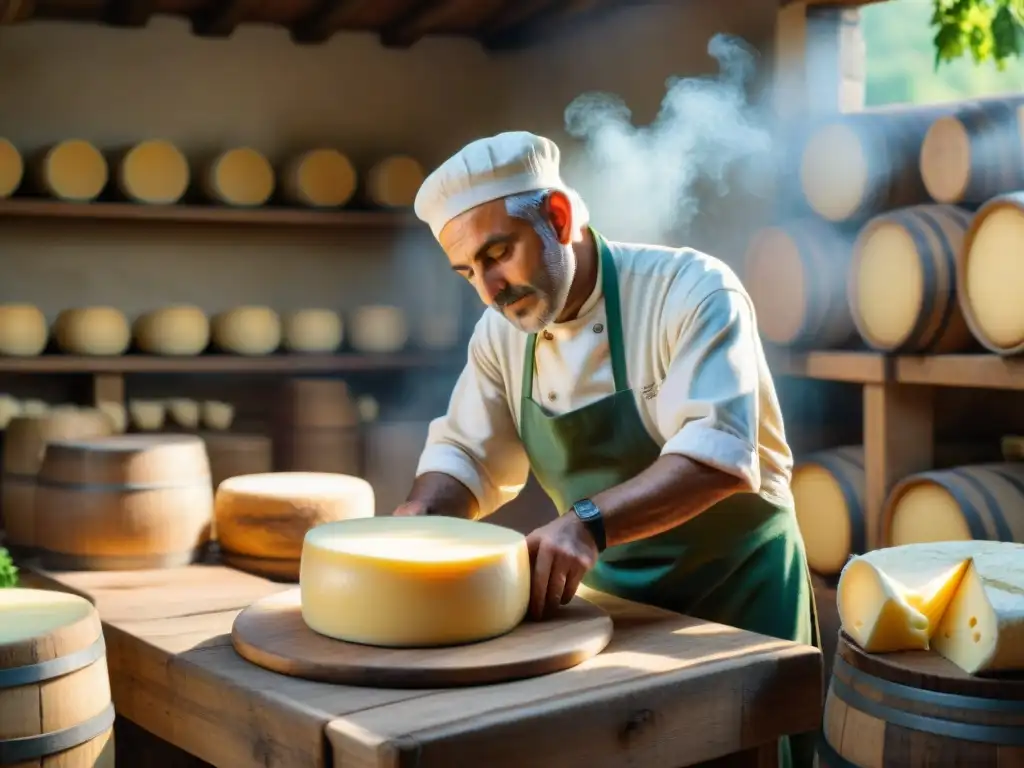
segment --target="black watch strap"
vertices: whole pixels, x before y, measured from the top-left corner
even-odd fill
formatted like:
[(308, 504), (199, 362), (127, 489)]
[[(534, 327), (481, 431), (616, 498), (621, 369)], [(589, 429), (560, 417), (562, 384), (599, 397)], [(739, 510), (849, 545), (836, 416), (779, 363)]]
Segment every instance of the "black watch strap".
[(573, 504), (572, 509), (591, 535), (599, 552), (603, 552), (606, 548), (606, 535), (601, 510), (589, 499), (582, 499)]

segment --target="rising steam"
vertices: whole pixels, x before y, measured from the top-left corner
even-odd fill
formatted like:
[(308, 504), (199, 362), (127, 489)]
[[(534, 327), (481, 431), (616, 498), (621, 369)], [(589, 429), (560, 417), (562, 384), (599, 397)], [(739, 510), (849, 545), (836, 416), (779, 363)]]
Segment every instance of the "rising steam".
[(634, 127), (630, 109), (617, 95), (601, 93), (585, 94), (575, 99), (564, 112), (567, 133), (584, 142), (579, 187), (601, 229), (623, 233), (631, 241), (663, 242), (688, 237), (702, 200), (709, 194), (724, 196), (731, 186), (740, 185), (748, 189), (764, 181), (770, 162), (771, 140), (768, 124), (747, 98), (747, 88), (756, 71), (756, 52), (739, 38), (718, 34), (709, 41), (708, 54), (718, 61), (720, 72), (715, 76), (670, 78), (658, 115), (647, 127)]

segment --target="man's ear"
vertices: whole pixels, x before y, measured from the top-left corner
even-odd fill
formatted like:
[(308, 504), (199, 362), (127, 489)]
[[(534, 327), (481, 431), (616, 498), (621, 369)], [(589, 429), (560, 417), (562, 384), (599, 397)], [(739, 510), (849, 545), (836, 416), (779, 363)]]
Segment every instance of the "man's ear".
[(573, 227), (571, 202), (564, 192), (557, 190), (552, 190), (548, 195), (546, 201), (546, 211), (548, 218), (551, 223), (559, 242), (563, 245), (571, 244)]

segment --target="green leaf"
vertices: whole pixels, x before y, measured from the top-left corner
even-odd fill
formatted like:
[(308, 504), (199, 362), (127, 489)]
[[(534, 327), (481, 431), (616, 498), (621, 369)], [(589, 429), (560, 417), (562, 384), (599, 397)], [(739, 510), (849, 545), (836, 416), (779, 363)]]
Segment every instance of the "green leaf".
[(16, 587), (18, 583), (18, 570), (13, 561), (8, 551), (4, 548), (0, 546), (0, 588)]

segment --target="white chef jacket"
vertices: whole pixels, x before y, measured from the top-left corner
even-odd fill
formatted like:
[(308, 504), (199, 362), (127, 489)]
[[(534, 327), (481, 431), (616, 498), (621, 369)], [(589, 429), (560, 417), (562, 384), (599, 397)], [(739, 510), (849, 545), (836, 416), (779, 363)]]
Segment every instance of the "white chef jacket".
[[(792, 454), (787, 443), (779, 404), (757, 331), (754, 311), (748, 295), (734, 271), (718, 259), (691, 249), (608, 242), (618, 275), (623, 333), (629, 381), (643, 423), (663, 454), (681, 454), (741, 478), (745, 488), (776, 504), (791, 505)], [(523, 368), (527, 335), (489, 308), (477, 323), (469, 344), (468, 361), (454, 388), (447, 413), (432, 421), (416, 473), (441, 472), (456, 478), (471, 490), (485, 516), (516, 495), (528, 477), (529, 462), (519, 436)], [(573, 411), (615, 392), (600, 274), (593, 292), (574, 320), (548, 325), (537, 337), (533, 399), (551, 414)]]

